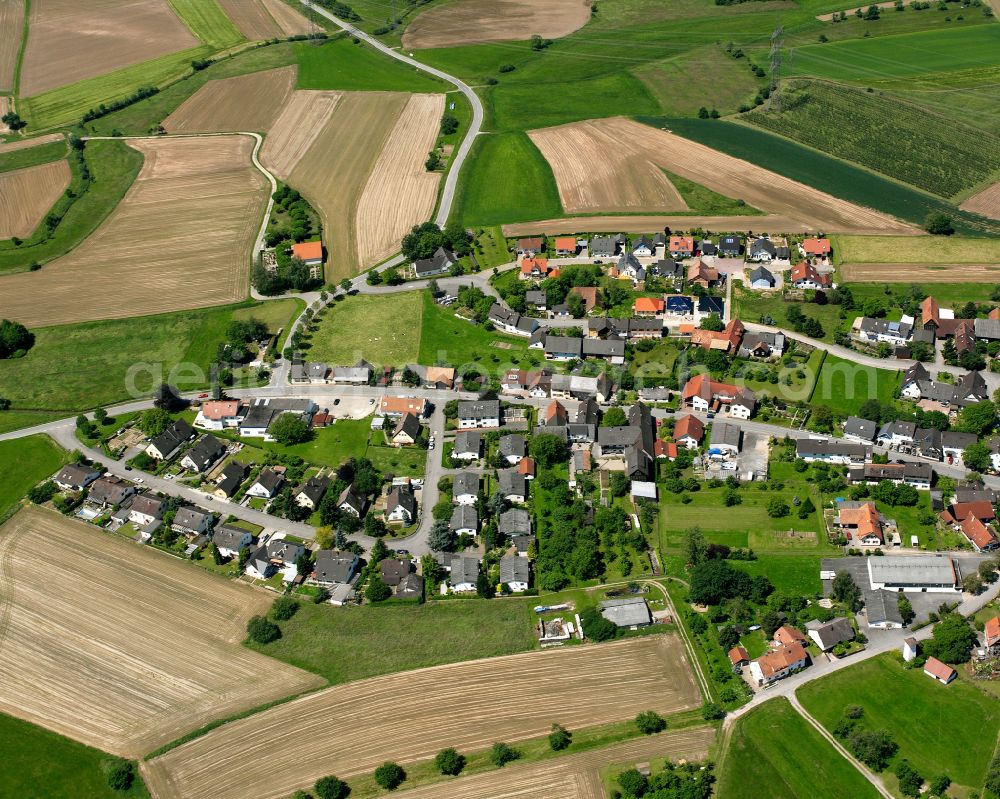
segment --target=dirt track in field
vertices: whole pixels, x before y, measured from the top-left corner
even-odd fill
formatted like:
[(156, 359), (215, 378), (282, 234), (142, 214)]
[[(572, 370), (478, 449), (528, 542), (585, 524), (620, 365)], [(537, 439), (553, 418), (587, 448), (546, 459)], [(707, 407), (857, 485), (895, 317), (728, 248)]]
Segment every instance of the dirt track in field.
[(32, 327), (102, 319), (128, 317), (222, 304), (247, 297), (251, 249), (261, 222), (269, 186), (262, 174), (251, 165), (252, 138), (235, 136), (133, 140), (128, 144), (143, 153), (146, 160), (133, 186), (111, 216), (74, 251), (39, 270), (0, 277), (0, 316), (14, 318)]
[(983, 283), (994, 282), (1000, 279), (1000, 264), (972, 264), (880, 263), (869, 264), (859, 263), (845, 263), (839, 267), (841, 279), (846, 282), (965, 283)]
[(25, 238), (29, 237), (69, 185), (72, 175), (65, 159), (42, 165), (0, 173), (0, 239), (8, 239), (14, 236)]
[(16, 68), (17, 58), (20, 46), (24, 15), (24, 0), (0, 0), (0, 61), (0, 91), (12, 91)]
[(0, 143), (0, 155), (49, 143), (56, 141), (64, 140), (64, 135), (60, 133), (53, 133), (29, 139), (17, 140), (5, 143)]
[(668, 227), (680, 231), (698, 227), (708, 231), (770, 231), (793, 232), (805, 229), (801, 223), (789, 217), (776, 215), (756, 216), (689, 216), (645, 215), (572, 217), (503, 225), (504, 236), (525, 236), (546, 233), (554, 234), (600, 232), (647, 233), (659, 232)]
[(292, 94), (297, 74), (297, 67), (293, 65), (277, 69), (224, 79), (208, 81), (163, 121), (163, 127), (171, 133), (218, 132), (244, 131), (267, 132), (275, 123)]
[(406, 93), (344, 93), (332, 115), (316, 136), (312, 144), (291, 171), (288, 182), (304, 194), (321, 215), (328, 249), (327, 279), (333, 281), (356, 274), (360, 269), (354, 221), (360, 197), (387, 139), (409, 98)]
[(32, 97), (50, 90), (199, 45), (198, 41), (173, 11), (165, 0), (31, 0), (28, 40), (21, 70), (19, 92), (21, 96)]
[[(798, 222), (786, 230), (804, 230), (832, 232), (871, 232), (918, 235), (921, 231), (886, 215), (848, 202), (750, 163), (664, 131), (622, 117), (580, 122), (532, 132), (532, 136), (542, 136), (559, 143), (561, 137), (577, 140), (581, 135), (593, 139), (592, 150), (596, 154), (624, 147), (644, 155), (650, 162), (726, 196), (746, 201), (751, 207)], [(757, 230), (769, 229), (757, 221)]]
[(298, 90), (294, 92), (270, 129), (261, 152), (261, 160), (269, 170), (283, 180), (287, 180), (292, 170), (311, 146), (320, 132), (326, 125), (343, 95), (337, 92)]
[(268, 608), (272, 597), (216, 576), (180, 560), (136, 545), (53, 512), (32, 507), (22, 510), (0, 530), (0, 710), (101, 749), (129, 757), (139, 756), (213, 720), (323, 684), (322, 679), (239, 646), (247, 618)]
[(444, 107), (444, 95), (438, 94), (412, 94), (389, 136), (359, 200), (355, 223), (358, 263), (362, 265), (375, 264), (398, 251), (402, 238), (417, 221), (431, 218), (441, 173), (427, 171), (424, 165), (428, 154), (435, 144)]
[(521, 799), (527, 797), (543, 797), (547, 799), (605, 799), (600, 771), (607, 766), (620, 766), (623, 771), (639, 763), (665, 757), (674, 760), (704, 760), (715, 737), (714, 728), (706, 726), (674, 731), (625, 742), (601, 749), (560, 757), (533, 764), (512, 763), (503, 769), (398, 792), (400, 799)]
[(987, 188), (970, 197), (960, 205), (960, 209), (980, 214), (995, 220), (1000, 220), (1000, 180)]
[(467, 45), (475, 43), (529, 39), (534, 33), (546, 38), (561, 38), (581, 28), (591, 17), (590, 0), (460, 0), (421, 12), (407, 28), (402, 39), (403, 48), (421, 49)]
[(689, 207), (660, 168), (650, 160), (648, 153), (634, 141), (614, 138), (599, 125), (580, 124), (532, 131), (528, 135), (549, 163), (555, 176), (563, 208), (568, 213), (645, 213), (686, 211)]
[(484, 748), (498, 740), (513, 742), (547, 733), (556, 720), (570, 729), (627, 719), (646, 709), (667, 713), (697, 706), (701, 700), (679, 639), (671, 635), (659, 635), (615, 643), (535, 652), (405, 672), (337, 686), (225, 726), (145, 764), (147, 783), (156, 799), (285, 799), (296, 789), (311, 785), (318, 776), (334, 773), (343, 778), (365, 773), (388, 758), (404, 764), (430, 757), (447, 745), (463, 750)]

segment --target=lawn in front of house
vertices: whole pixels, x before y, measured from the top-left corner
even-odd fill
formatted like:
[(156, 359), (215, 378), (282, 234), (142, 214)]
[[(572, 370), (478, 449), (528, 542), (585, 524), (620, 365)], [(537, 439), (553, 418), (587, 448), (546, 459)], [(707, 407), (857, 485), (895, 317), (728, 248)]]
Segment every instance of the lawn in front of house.
[(893, 654), (884, 654), (804, 685), (799, 692), (800, 701), (813, 716), (831, 731), (848, 705), (859, 705), (865, 709), (861, 723), (866, 729), (886, 730), (900, 747), (889, 770), (904, 757), (927, 779), (946, 773), (958, 785), (973, 790), (981, 790), (1000, 730), (1000, 704), (965, 682), (957, 681), (945, 687), (926, 676), (921, 669), (905, 669)]

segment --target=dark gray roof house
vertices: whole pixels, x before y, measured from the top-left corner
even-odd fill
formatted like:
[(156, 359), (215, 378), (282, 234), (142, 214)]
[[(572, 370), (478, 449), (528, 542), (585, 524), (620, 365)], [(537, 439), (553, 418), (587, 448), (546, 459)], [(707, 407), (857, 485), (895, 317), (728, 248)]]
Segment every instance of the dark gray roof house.
[(773, 288), (776, 284), (776, 280), (773, 274), (767, 269), (762, 266), (759, 266), (749, 273), (749, 282), (751, 287), (756, 288)]
[(246, 537), (250, 536), (250, 542), (252, 538), (247, 530), (240, 528), (224, 524), (217, 527), (213, 532), (213, 542), (218, 548), (233, 551), (238, 551), (243, 546), (249, 543)]
[(519, 460), (526, 455), (526, 449), (525, 440), (523, 436), (519, 434), (513, 434), (504, 436), (500, 438), (498, 447), (500, 455), (509, 460), (514, 459)]
[(331, 481), (330, 477), (323, 476), (313, 476), (300, 486), (296, 492), (295, 499), (298, 504), (313, 508), (317, 508)]
[(512, 508), (500, 514), (498, 526), (498, 531), (503, 535), (509, 536), (531, 534), (531, 517), (527, 510), (519, 508)]
[(203, 532), (210, 528), (212, 524), (212, 514), (198, 508), (182, 507), (176, 511), (172, 525), (173, 528), (185, 531), (194, 532)]
[(411, 572), (403, 577), (396, 587), (395, 596), (399, 599), (420, 599), (424, 593), (424, 578), (420, 575)]
[(358, 570), (359, 560), (356, 554), (349, 552), (343, 552), (336, 550), (320, 550), (316, 552), (314, 569), (312, 579), (321, 584), (345, 584), (349, 583)]
[(119, 505), (135, 492), (135, 488), (130, 484), (113, 475), (107, 475), (98, 479), (91, 484), (88, 491), (88, 501), (108, 506)]
[(521, 584), (528, 585), (530, 578), (530, 563), (528, 559), (517, 555), (504, 555), (500, 561), (500, 583), (507, 584)]
[(732, 257), (738, 256), (742, 251), (742, 241), (740, 236), (736, 235), (725, 235), (720, 238), (718, 247), (719, 251), (723, 256)]
[(367, 504), (365, 498), (355, 491), (353, 485), (345, 487), (338, 499), (338, 507), (359, 517), (363, 515)]
[(388, 585), (394, 587), (400, 584), (403, 578), (409, 574), (411, 570), (411, 563), (408, 559), (394, 558), (386, 558), (379, 562), (380, 577)]
[(406, 520), (411, 521), (416, 518), (417, 509), (417, 505), (415, 497), (409, 487), (397, 486), (388, 494), (386, 511), (389, 516), (394, 518), (398, 515), (404, 515)]
[(230, 498), (234, 496), (238, 491), (247, 473), (247, 467), (243, 464), (233, 461), (229, 462), (231, 463), (226, 464), (216, 479), (216, 491), (222, 493), (225, 497)]
[(450, 522), (450, 528), (454, 531), (471, 531), (474, 533), (478, 531), (478, 513), (475, 505), (458, 505), (454, 507)]
[(612, 257), (618, 254), (620, 248), (624, 243), (624, 237), (620, 235), (614, 237), (610, 236), (594, 236), (590, 243), (592, 255), (595, 257)]
[(194, 436), (195, 430), (183, 419), (177, 419), (162, 433), (152, 439), (146, 449), (147, 453), (156, 458), (163, 459), (170, 457), (182, 444)]
[(826, 622), (821, 622), (815, 619), (806, 623), (807, 635), (824, 651), (828, 651), (838, 644), (853, 640), (855, 634), (852, 624), (847, 618), (838, 617)]
[(61, 469), (52, 480), (61, 488), (67, 490), (79, 491), (86, 487), (99, 478), (101, 473), (97, 468), (73, 464), (68, 464)]
[(458, 472), (453, 479), (453, 497), (457, 498), (466, 494), (477, 495), (479, 490), (479, 475), (472, 472)]
[(878, 433), (878, 426), (876, 422), (858, 417), (854, 416), (849, 416), (845, 422), (844, 427), (844, 437), (853, 439), (867, 443), (873, 443)]
[(210, 434), (206, 434), (199, 438), (196, 442), (184, 455), (182, 462), (184, 466), (198, 472), (204, 472), (226, 454), (226, 448), (220, 441)]
[(482, 433), (478, 431), (459, 431), (456, 434), (452, 452), (454, 456), (473, 456), (477, 459), (480, 455), (482, 450)]
[(526, 478), (522, 475), (518, 473), (516, 469), (506, 469), (497, 471), (498, 483), (498, 489), (501, 495), (508, 499), (514, 497), (523, 498), (527, 496), (528, 491)]
[(441, 246), (434, 253), (430, 258), (417, 260), (413, 264), (414, 271), (417, 278), (425, 278), (444, 273), (448, 271), (453, 264), (457, 262), (457, 256), (452, 252)]

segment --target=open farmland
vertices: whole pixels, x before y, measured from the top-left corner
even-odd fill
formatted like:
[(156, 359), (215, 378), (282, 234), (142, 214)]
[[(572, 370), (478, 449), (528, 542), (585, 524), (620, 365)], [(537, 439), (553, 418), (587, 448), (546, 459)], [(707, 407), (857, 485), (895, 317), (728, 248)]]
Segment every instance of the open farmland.
[(268, 131), (278, 118), (291, 95), (296, 78), (296, 66), (287, 67), (212, 81), (204, 85), (163, 121), (163, 126), (169, 133), (190, 132)]
[[(701, 700), (681, 644), (675, 636), (660, 635), (614, 643), (536, 652), (429, 668), (337, 686), (226, 725), (144, 764), (148, 781), (157, 799), (279, 799), (331, 772), (347, 778), (368, 771), (388, 758), (405, 764), (430, 757), (447, 745), (463, 750), (488, 747), (495, 740), (517, 741), (547, 733), (555, 718), (570, 729), (628, 719), (649, 708), (664, 714), (697, 706)], [(497, 686), (518, 685), (516, 701), (497, 695)]]
[(0, 31), (6, 32), (0, 38), (0, 91), (11, 91), (14, 87), (14, 80), (18, 54), (22, 38), (18, 32), (23, 26), (24, 14), (24, 0), (4, 0), (0, 5)]
[[(649, 161), (683, 177), (731, 197), (743, 200), (754, 208), (787, 217), (798, 222), (784, 230), (875, 231), (903, 234), (916, 233), (915, 229), (886, 215), (840, 199), (762, 168), (665, 131), (622, 118), (617, 117), (581, 122), (533, 132), (543, 137), (554, 137), (556, 141), (566, 136), (577, 136), (581, 130), (593, 154), (605, 157), (615, 147), (628, 147), (644, 155)], [(766, 230), (766, 222), (756, 219), (755, 227)]]
[(21, 69), (19, 91), (22, 96), (32, 97), (47, 91), (196, 46), (200, 43), (185, 26), (165, 0), (89, 0), (85, 4), (74, 0), (33, 0), (30, 8), (29, 31)]
[(1000, 263), (1000, 239), (953, 236), (946, 237), (929, 235), (918, 237), (837, 235), (831, 238), (834, 256), (837, 262), (864, 263), (907, 263), (935, 265), (943, 263)]
[(964, 210), (983, 215), (996, 220), (1000, 220), (1000, 180), (965, 200), (959, 207)]
[(751, 216), (653, 215), (609, 216), (578, 216), (502, 225), (503, 234), (508, 237), (517, 237), (544, 234), (550, 235), (593, 232), (647, 233), (661, 229), (665, 226), (681, 230), (691, 229), (699, 227), (709, 230), (744, 230), (748, 228), (760, 230), (792, 230), (801, 227), (801, 223), (792, 217), (777, 215)]
[(932, 265), (923, 263), (843, 263), (839, 269), (841, 279), (846, 282), (915, 283), (983, 283), (996, 282), (1000, 277), (1000, 264), (938, 263)]
[(17, 151), (51, 143), (57, 141), (62, 141), (66, 139), (62, 133), (53, 133), (33, 138), (20, 140), (15, 140), (8, 142), (0, 142), (0, 156)]
[(441, 173), (427, 171), (424, 164), (428, 152), (433, 149), (438, 133), (444, 105), (444, 94), (417, 94), (411, 95), (389, 135), (360, 197), (355, 218), (355, 235), (357, 243), (357, 262), (362, 266), (378, 263), (399, 249), (400, 241), (413, 225), (431, 217)]
[(528, 134), (550, 165), (558, 186), (561, 203), (566, 213), (607, 213), (624, 212), (687, 211), (688, 207), (676, 189), (651, 159), (647, 148), (634, 139), (620, 139), (599, 123), (586, 122), (533, 131)]
[[(320, 131), (312, 144), (292, 170), (288, 182), (304, 194), (321, 215), (328, 242), (330, 257), (327, 267), (327, 279), (336, 280), (355, 274), (363, 265), (359, 260), (355, 223), (359, 200), (391, 130), (407, 103), (408, 95), (399, 93), (348, 93), (343, 96), (332, 115)], [(411, 224), (419, 223), (422, 219), (412, 219)]]
[(68, 164), (64, 159), (46, 164), (0, 173), (0, 240), (17, 236), (22, 238), (30, 236), (56, 201), (69, 185), (71, 176)]
[(287, 180), (292, 170), (312, 144), (319, 132), (325, 127), (342, 95), (334, 92), (298, 90), (293, 93), (270, 129), (261, 152), (262, 160), (269, 170), (283, 180)]
[(88, 320), (118, 318), (221, 304), (247, 297), (250, 251), (260, 224), (269, 185), (249, 161), (254, 142), (249, 136), (231, 136), (131, 140), (130, 145), (144, 154), (145, 161), (137, 179), (113, 214), (81, 246), (37, 272), (26, 272), (0, 278), (0, 314), (33, 326), (53, 325)]
[(252, 41), (257, 41), (309, 32), (308, 20), (281, 0), (219, 0), (219, 4), (236, 26), (243, 36)]
[(290, 36), (309, 33), (313, 31), (313, 27), (305, 16), (282, 0), (260, 0), (286, 36)]
[(398, 796), (404, 799), (517, 799), (535, 795), (546, 799), (604, 799), (605, 794), (601, 776), (602, 768), (616, 764), (623, 770), (637, 763), (666, 758), (676, 762), (680, 760), (704, 760), (714, 740), (714, 729), (707, 726), (695, 728), (673, 731), (621, 743), (600, 749), (572, 754), (532, 764), (513, 763), (501, 769), (400, 792)]
[(1000, 137), (934, 114), (905, 102), (894, 102), (892, 115), (886, 113), (886, 97), (862, 90), (818, 81), (801, 81), (783, 89), (783, 113), (755, 111), (745, 116), (750, 122), (820, 150), (859, 164), (942, 197), (949, 198), (980, 183), (991, 174), (1000, 173)]
[(48, 511), (28, 507), (0, 529), (0, 596), (3, 602), (0, 655), (0, 710), (93, 746), (125, 756), (138, 756), (210, 721), (317, 686), (321, 679), (238, 646), (248, 617), (267, 608), (270, 598), (171, 558)]
[(583, 0), (457, 0), (459, 1), (430, 9), (419, 14), (407, 28), (402, 39), (403, 47), (409, 49), (429, 49), (488, 42), (529, 39), (535, 33), (545, 38), (561, 38), (582, 27), (591, 18), (590, 3)]

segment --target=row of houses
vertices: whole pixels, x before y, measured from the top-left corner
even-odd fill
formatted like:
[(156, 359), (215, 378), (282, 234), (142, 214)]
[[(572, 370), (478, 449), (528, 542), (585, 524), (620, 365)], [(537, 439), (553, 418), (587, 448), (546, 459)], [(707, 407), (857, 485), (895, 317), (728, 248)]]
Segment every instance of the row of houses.
[(293, 361), (290, 368), (290, 382), (296, 385), (307, 384), (320, 385), (325, 384), (348, 385), (367, 385), (371, 382), (373, 370), (371, 365), (363, 360), (352, 366), (331, 366), (322, 362), (309, 362)]
[(961, 462), (965, 449), (979, 440), (974, 434), (957, 431), (941, 431), (935, 428), (920, 428), (913, 422), (899, 420), (881, 425), (873, 421), (850, 415), (844, 423), (843, 436), (846, 441), (867, 445), (876, 444), (933, 460), (952, 462)]
[[(596, 235), (589, 240), (572, 236), (555, 237), (553, 244), (554, 254), (559, 257), (574, 257), (589, 250), (593, 258), (610, 258), (625, 254), (643, 258), (651, 258), (667, 254), (676, 259), (698, 256), (737, 258), (744, 254), (744, 239), (738, 234), (725, 234), (714, 240), (709, 237), (698, 239), (691, 236), (658, 233), (652, 236), (641, 235), (629, 243), (624, 235)], [(769, 262), (775, 260), (790, 260), (791, 252), (784, 239), (773, 239), (768, 236), (756, 236), (749, 239), (746, 249), (747, 259), (754, 262)], [(832, 252), (830, 241), (824, 238), (807, 237), (797, 245), (797, 251), (804, 258), (829, 258)], [(515, 247), (518, 256), (534, 257), (545, 251), (546, 243), (544, 237), (527, 237), (517, 240)]]
[(207, 430), (236, 430), (241, 436), (261, 438), (270, 441), (274, 439), (267, 433), (272, 424), (284, 413), (294, 414), (311, 425), (318, 410), (316, 404), (309, 399), (260, 397), (245, 402), (238, 400), (225, 400), (207, 401), (200, 406), (194, 422), (195, 427)]

